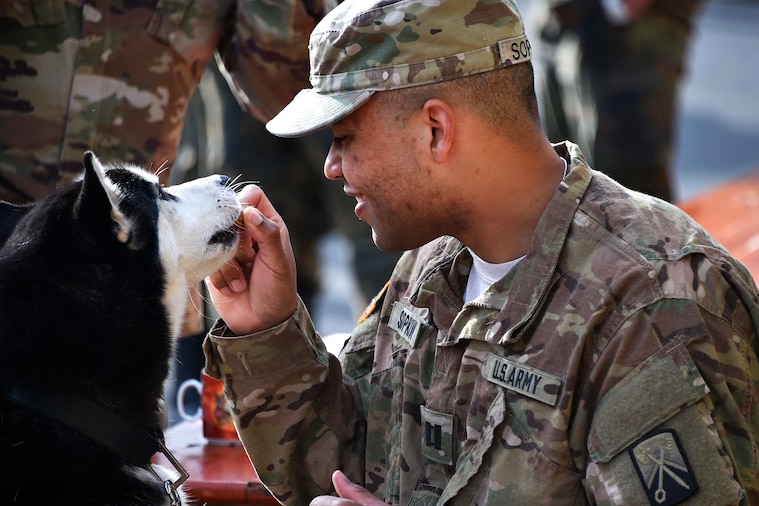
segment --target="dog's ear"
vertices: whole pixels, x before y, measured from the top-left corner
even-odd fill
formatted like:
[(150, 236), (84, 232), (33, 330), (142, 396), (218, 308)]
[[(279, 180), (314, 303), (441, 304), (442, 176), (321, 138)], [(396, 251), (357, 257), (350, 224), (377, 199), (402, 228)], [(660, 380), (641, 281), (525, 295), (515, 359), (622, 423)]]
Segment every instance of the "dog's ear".
[(119, 208), (120, 197), (118, 189), (107, 177), (105, 169), (93, 152), (87, 151), (83, 156), (84, 172), (82, 185), (75, 207), (75, 214), (80, 223), (90, 223), (97, 232), (103, 233), (103, 227), (107, 230), (112, 232), (119, 241), (126, 244), (130, 241), (132, 225)]
[(13, 231), (20, 220), (32, 207), (31, 205), (17, 205), (4, 201), (0, 201), (0, 248), (1, 248)]

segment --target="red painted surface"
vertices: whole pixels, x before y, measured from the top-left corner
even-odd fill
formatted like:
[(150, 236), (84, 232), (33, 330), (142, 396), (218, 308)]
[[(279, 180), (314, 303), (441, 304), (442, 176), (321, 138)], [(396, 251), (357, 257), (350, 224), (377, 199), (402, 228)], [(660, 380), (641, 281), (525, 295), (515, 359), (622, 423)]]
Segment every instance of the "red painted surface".
[(759, 169), (744, 177), (736, 179), (679, 204), (679, 206), (699, 223), (735, 257), (749, 269), (755, 280), (759, 281)]
[[(192, 422), (182, 422), (168, 429), (165, 434), (166, 445), (180, 463), (189, 472), (189, 477), (184, 486), (196, 503), (201, 505), (206, 503), (210, 506), (225, 505), (278, 504), (262, 484), (241, 445), (237, 444), (210, 444), (202, 435), (202, 420)], [(159, 454), (154, 458), (155, 462), (171, 468), (164, 456)]]

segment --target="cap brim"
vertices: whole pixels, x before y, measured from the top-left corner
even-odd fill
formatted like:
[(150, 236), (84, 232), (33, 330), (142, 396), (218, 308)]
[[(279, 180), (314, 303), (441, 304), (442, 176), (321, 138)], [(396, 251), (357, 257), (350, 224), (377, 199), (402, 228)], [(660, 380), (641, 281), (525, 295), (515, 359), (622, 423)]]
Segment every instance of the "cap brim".
[(321, 130), (352, 112), (366, 102), (374, 92), (373, 90), (365, 90), (354, 92), (331, 94), (319, 94), (313, 89), (305, 89), (300, 91), (286, 107), (266, 124), (267, 131), (280, 137), (300, 137)]

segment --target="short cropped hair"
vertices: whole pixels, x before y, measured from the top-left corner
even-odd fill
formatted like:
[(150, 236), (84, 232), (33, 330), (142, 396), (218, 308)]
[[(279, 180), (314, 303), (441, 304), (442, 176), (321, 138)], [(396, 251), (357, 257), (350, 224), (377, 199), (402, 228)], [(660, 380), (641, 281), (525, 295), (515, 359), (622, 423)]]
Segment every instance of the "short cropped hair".
[(534, 127), (540, 127), (540, 120), (535, 92), (533, 67), (529, 62), (432, 84), (399, 89), (388, 92), (379, 92), (396, 113), (396, 119), (405, 120), (415, 111), (421, 108), (427, 100), (437, 98), (454, 102), (458, 101), (469, 107), (484, 121), (488, 123), (494, 128), (507, 132), (523, 128), (527, 125)]

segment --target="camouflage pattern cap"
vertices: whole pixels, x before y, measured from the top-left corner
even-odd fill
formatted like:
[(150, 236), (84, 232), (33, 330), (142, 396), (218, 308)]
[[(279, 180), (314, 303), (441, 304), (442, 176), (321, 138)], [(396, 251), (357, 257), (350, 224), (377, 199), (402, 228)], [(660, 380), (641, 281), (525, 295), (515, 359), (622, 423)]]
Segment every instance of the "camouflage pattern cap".
[(514, 0), (347, 0), (331, 12), (314, 28), (309, 41), (311, 89), (302, 90), (266, 127), (271, 133), (284, 137), (297, 137), (322, 129), (354, 111), (375, 92), (428, 84), (487, 71), (531, 60), (531, 52), (519, 11)]

